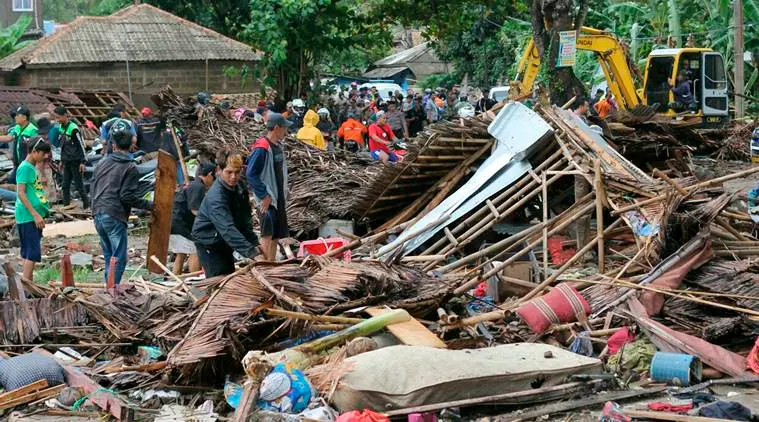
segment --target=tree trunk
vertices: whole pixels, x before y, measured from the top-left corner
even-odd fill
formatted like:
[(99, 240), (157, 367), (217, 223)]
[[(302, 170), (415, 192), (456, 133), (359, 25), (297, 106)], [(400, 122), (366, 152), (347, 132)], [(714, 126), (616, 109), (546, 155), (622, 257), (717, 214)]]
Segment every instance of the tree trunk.
[[(578, 80), (571, 67), (556, 67), (559, 50), (559, 32), (575, 30), (574, 26), (576, 13), (574, 0), (533, 0), (532, 8), (533, 12), (533, 36), (543, 59), (543, 66), (554, 71), (548, 72), (548, 86), (552, 103), (557, 104), (563, 104), (576, 95), (580, 99), (585, 96), (583, 83)], [(587, 2), (583, 2), (583, 8), (587, 7)], [(580, 11), (581, 15), (586, 12)]]

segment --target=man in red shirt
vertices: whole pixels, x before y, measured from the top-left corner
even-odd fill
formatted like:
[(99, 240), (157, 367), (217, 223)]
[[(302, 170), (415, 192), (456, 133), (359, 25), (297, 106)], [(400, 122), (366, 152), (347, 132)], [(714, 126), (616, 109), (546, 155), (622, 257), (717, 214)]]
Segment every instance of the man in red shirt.
[(375, 122), (369, 126), (368, 132), (369, 136), (369, 148), (373, 159), (383, 161), (383, 163), (394, 162), (398, 162), (398, 157), (389, 147), (393, 142), (397, 142), (398, 139), (387, 122), (387, 118), (381, 110), (373, 115), (371, 120)]

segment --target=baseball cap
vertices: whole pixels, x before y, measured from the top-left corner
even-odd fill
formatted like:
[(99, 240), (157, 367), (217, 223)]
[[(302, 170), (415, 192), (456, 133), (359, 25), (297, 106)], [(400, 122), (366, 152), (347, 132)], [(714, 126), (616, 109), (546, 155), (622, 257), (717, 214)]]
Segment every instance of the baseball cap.
[(141, 109), (141, 115), (144, 117), (146, 117), (152, 114), (152, 110), (148, 107), (145, 107)]
[(23, 105), (18, 107), (14, 110), (14, 114), (17, 115), (24, 115), (28, 118), (30, 118), (31, 114), (30, 110), (25, 106), (24, 107)]
[(267, 129), (271, 130), (277, 127), (283, 127), (287, 128), (292, 127), (293, 123), (285, 118), (282, 114), (278, 113), (272, 113), (268, 115), (268, 119), (266, 123)]
[(66, 108), (63, 106), (56, 106), (53, 111), (56, 115), (61, 116), (65, 116), (66, 114)]

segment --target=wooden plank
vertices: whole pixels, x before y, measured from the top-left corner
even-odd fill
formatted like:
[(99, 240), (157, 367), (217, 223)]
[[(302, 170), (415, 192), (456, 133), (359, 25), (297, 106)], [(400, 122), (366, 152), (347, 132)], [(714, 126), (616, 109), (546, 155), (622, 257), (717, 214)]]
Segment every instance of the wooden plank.
[(666, 421), (683, 422), (712, 422), (725, 421), (725, 419), (721, 419), (688, 415), (684, 415), (665, 412), (638, 410), (634, 410), (624, 409), (623, 413), (627, 416), (635, 418), (641, 418)]
[[(111, 393), (102, 389), (98, 384), (84, 374), (77, 368), (67, 365), (62, 364), (66, 380), (66, 384), (71, 387), (83, 389), (84, 394), (88, 395), (88, 400), (95, 404), (102, 409), (108, 412), (118, 420), (133, 420), (133, 410), (127, 407), (125, 403), (119, 398)], [(34, 352), (54, 359), (54, 357), (51, 353), (43, 349), (35, 349)]]
[[(387, 326), (387, 329), (404, 344), (408, 345), (421, 346), (440, 348), (447, 348), (446, 344), (417, 320), (412, 317), (409, 321), (394, 324)], [(372, 317), (384, 314), (391, 311), (392, 309), (371, 307), (365, 310)]]
[(52, 397), (57, 395), (66, 387), (65, 383), (57, 386), (48, 388), (43, 390), (27, 394), (9, 401), (0, 404), (0, 410), (8, 409), (24, 404), (39, 400), (39, 399)]
[(61, 235), (67, 238), (76, 237), (87, 235), (96, 235), (97, 233), (93, 220), (78, 220), (76, 221), (71, 221), (46, 225), (43, 231), (43, 237), (56, 237)]
[(3, 265), (8, 282), (8, 286), (9, 294), (10, 298), (17, 301), (26, 300), (26, 295), (25, 290), (21, 282), (20, 277), (17, 276), (13, 267), (10, 263), (6, 262)]
[[(155, 256), (164, 266), (167, 262), (168, 248), (176, 183), (176, 161), (172, 155), (163, 150), (159, 150), (158, 163), (156, 171), (156, 182), (152, 215), (152, 221), (148, 245), (147, 257)], [(163, 274), (163, 269), (150, 259), (147, 266), (149, 271), (156, 274)]]
[(24, 395), (44, 389), (48, 387), (48, 382), (44, 379), (35, 382), (19, 388), (0, 394), (0, 404), (6, 403), (10, 400), (15, 399)]

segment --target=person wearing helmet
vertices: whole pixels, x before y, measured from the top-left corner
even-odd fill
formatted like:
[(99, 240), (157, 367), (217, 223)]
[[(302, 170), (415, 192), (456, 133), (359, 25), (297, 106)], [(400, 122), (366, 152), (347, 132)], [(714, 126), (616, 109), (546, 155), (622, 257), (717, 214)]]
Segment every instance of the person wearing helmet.
[(330, 113), (328, 109), (324, 107), (317, 109), (317, 114), (319, 117), (319, 121), (316, 126), (318, 130), (319, 129), (327, 143), (327, 150), (330, 152), (334, 152), (335, 144), (333, 135), (335, 131), (335, 125), (332, 120)]
[(84, 209), (89, 208), (89, 202), (87, 194), (84, 188), (82, 177), (85, 167), (85, 158), (86, 154), (84, 140), (78, 127), (69, 117), (64, 106), (57, 106), (54, 111), (54, 116), (60, 126), (60, 130), (58, 140), (60, 147), (61, 163), (63, 168), (62, 185), (63, 205), (67, 207), (70, 203), (71, 184), (73, 182), (81, 197)]
[(130, 151), (137, 147), (137, 132), (132, 121), (130, 120), (125, 107), (123, 104), (117, 104), (108, 115), (108, 119), (101, 124), (100, 133), (100, 139), (106, 141), (107, 144), (105, 153), (110, 154), (114, 150), (112, 146), (113, 142), (111, 130), (117, 122), (121, 122), (127, 126), (131, 135), (132, 146), (129, 149)]
[(367, 127), (359, 121), (359, 114), (355, 112), (350, 112), (345, 122), (339, 127), (337, 134), (340, 143), (347, 151), (355, 153), (364, 148), (365, 142), (365, 138), (367, 134)]
[(121, 278), (127, 263), (127, 223), (132, 207), (150, 210), (153, 205), (139, 196), (139, 175), (134, 162), (129, 153), (133, 143), (132, 127), (125, 121), (116, 121), (110, 129), (113, 151), (97, 164), (94, 170), (91, 188), (92, 198), (92, 213), (106, 263), (105, 270), (105, 278), (107, 282), (110, 271), (110, 262), (112, 257), (116, 259), (116, 267), (114, 277), (116, 284), (120, 283)]
[(321, 150), (326, 150), (327, 146), (325, 138), (323, 136), (321, 131), (316, 127), (320, 120), (319, 115), (312, 110), (308, 110), (303, 119), (303, 127), (297, 131), (296, 136), (297, 139), (302, 142), (313, 146)]
[(369, 148), (373, 159), (385, 163), (398, 161), (398, 157), (390, 148), (391, 143), (399, 141), (388, 124), (384, 112), (380, 111), (373, 115), (371, 119), (373, 122), (369, 127), (368, 131), (369, 137)]
[(290, 128), (290, 132), (295, 132), (304, 126), (304, 118), (307, 110), (305, 101), (299, 98), (297, 98), (292, 101), (292, 112), (288, 115), (288, 119), (294, 124)]
[(16, 125), (11, 128), (7, 135), (0, 136), (0, 142), (5, 143), (13, 142), (12, 160), (14, 165), (14, 171), (9, 175), (8, 179), (10, 183), (15, 183), (15, 178), (16, 170), (26, 157), (28, 149), (26, 145), (28, 140), (38, 135), (38, 128), (30, 120), (31, 112), (26, 106), (20, 106), (13, 109), (14, 118)]
[(157, 152), (161, 145), (161, 133), (163, 129), (163, 123), (161, 119), (154, 115), (152, 110), (148, 107), (144, 107), (141, 111), (141, 118), (137, 120), (135, 124), (137, 135), (137, 148), (142, 151), (147, 155), (157, 153)]

